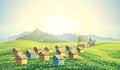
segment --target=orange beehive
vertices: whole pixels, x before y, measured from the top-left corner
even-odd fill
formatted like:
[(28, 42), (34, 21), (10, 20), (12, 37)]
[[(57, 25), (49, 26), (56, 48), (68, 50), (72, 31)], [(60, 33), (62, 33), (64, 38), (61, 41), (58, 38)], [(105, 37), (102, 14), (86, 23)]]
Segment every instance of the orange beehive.
[(27, 64), (27, 57), (24, 55), (17, 55), (16, 58), (16, 64), (20, 65)]
[(80, 53), (84, 52), (84, 51), (83, 47), (77, 47), (77, 52)]
[(39, 59), (42, 61), (49, 61), (49, 53), (45, 51), (44, 52), (40, 52), (39, 55)]
[(34, 47), (34, 51), (38, 54), (42, 51), (42, 49), (38, 47)]
[(74, 51), (69, 51), (68, 55), (69, 53), (69, 58), (73, 59), (77, 59), (78, 58), (78, 54), (76, 50), (72, 50)]
[(12, 51), (13, 55), (17, 56), (18, 55), (22, 55), (22, 52), (20, 48), (13, 48)]
[(45, 47), (45, 49), (43, 49), (49, 53), (52, 53), (53, 52), (52, 48), (48, 47)]

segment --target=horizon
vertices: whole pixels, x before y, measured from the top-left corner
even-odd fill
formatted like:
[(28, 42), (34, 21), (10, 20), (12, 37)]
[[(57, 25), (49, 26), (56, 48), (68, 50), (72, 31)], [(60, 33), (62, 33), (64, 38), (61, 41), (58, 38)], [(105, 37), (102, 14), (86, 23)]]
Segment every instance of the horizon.
[[(24, 31), (21, 33), (11, 36), (8, 37), (3, 39), (0, 39), (2, 43), (3, 42), (7, 41), (8, 38), (9, 40), (9, 38), (17, 36), (23, 34), (28, 33), (29, 34), (30, 33), (31, 34), (34, 30), (39, 29), (37, 30), (44, 32), (42, 33), (46, 33), (50, 34), (52, 33), (45, 32), (41, 30), (38, 28), (35, 29), (31, 31)], [(119, 40), (117, 39), (113, 39), (115, 38), (102, 36), (91, 34), (87, 34), (89, 35), (80, 35), (83, 36), (96, 36), (106, 38), (110, 38), (114, 40)], [(70, 34), (79, 35), (81, 34), (68, 33), (64, 33), (60, 34), (51, 34), (55, 36), (59, 35)]]
[(109, 0), (103, 1), (105, 0), (100, 0), (96, 1), (92, 0), (91, 1), (87, 0), (64, 0), (59, 1), (53, 0), (49, 1), (49, 0), (40, 1), (40, 0), (33, 1), (35, 0), (22, 0), (18, 1), (12, 0), (0, 0), (0, 29), (0, 39), (5, 39), (11, 36), (17, 35), (25, 31), (30, 32), (36, 29), (37, 28), (42, 31), (51, 34), (55, 35), (60, 34), (68, 33), (84, 35), (94, 35), (104, 37), (109, 37), (115, 39), (120, 39), (120, 28), (119, 30), (120, 22), (119, 20), (120, 16), (120, 8), (119, 10), (120, 5), (120, 1), (116, 0), (113, 1)]

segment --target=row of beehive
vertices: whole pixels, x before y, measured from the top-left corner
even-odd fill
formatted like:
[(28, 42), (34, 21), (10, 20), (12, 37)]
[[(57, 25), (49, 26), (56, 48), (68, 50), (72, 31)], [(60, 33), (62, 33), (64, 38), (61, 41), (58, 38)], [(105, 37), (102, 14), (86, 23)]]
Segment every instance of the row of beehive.
[[(16, 63), (22, 65), (23, 64), (27, 64), (27, 58), (32, 59), (36, 58), (36, 54), (40, 55), (39, 56), (39, 59), (42, 61), (49, 61), (50, 59), (49, 55), (51, 55), (49, 54), (53, 52), (52, 48), (48, 47), (44, 47), (46, 48), (44, 50), (46, 51), (42, 51), (42, 49), (38, 47), (34, 47), (34, 50), (28, 50), (26, 51), (26, 55), (22, 55), (22, 52), (20, 48), (13, 48), (12, 53), (13, 51), (13, 53), (16, 57)], [(64, 50), (59, 46), (54, 47), (56, 48), (56, 51), (57, 55), (53, 56), (53, 64), (56, 65), (64, 65), (64, 62), (65, 50)], [(76, 50), (72, 50), (72, 47), (68, 46), (66, 46), (66, 50), (69, 51), (68, 56), (69, 54), (69, 58), (73, 59), (77, 59), (78, 57), (78, 53), (83, 52), (83, 48), (81, 47), (77, 47), (77, 52)]]

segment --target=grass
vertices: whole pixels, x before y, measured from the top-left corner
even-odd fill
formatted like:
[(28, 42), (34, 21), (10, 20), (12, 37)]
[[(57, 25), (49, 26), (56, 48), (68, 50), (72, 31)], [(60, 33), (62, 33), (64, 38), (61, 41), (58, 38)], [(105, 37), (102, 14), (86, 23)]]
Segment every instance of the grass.
[[(14, 41), (4, 42), (0, 43), (0, 70), (40, 70), (38, 69), (45, 70), (49, 70), (47, 69), (52, 70), (119, 70), (120, 68), (120, 42), (118, 41), (102, 42), (100, 42), (96, 43), (96, 46), (88, 48), (85, 48), (85, 52), (79, 54), (79, 58), (75, 60), (71, 59), (68, 58), (67, 51), (66, 53), (65, 60), (65, 64), (62, 66), (54, 66), (52, 63), (52, 58), (54, 54), (55, 56), (55, 46), (58, 45), (62, 46), (65, 50), (65, 46), (68, 45), (72, 46), (75, 51), (76, 47), (76, 43), (43, 43), (35, 42), (24, 40), (12, 40)], [(24, 55), (27, 49), (33, 49), (34, 47), (35, 46), (39, 46), (43, 49), (45, 48), (43, 47), (50, 46), (52, 49), (53, 47), (54, 52), (52, 53), (50, 57), (50, 61), (44, 62), (40, 61), (38, 58), (38, 57), (35, 59), (30, 59), (28, 60), (28, 64), (26, 65), (16, 65), (15, 58), (12, 54), (11, 52), (14, 47), (18, 47), (22, 49)]]

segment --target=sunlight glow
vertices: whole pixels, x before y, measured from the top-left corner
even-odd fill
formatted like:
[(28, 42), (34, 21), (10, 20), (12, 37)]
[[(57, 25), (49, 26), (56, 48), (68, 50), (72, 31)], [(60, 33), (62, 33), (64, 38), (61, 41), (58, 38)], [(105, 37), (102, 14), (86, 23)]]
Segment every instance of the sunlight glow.
[(43, 23), (41, 30), (42, 29), (45, 31), (49, 31), (49, 33), (59, 34), (66, 33), (71, 31), (73, 26), (72, 20), (66, 18), (62, 16), (63, 17), (59, 16), (58, 17), (54, 17), (49, 19), (45, 22), (44, 21), (44, 25)]
[[(17, 35), (25, 31), (29, 31), (30, 32), (37, 28), (39, 28), (41, 31), (53, 34), (57, 34), (70, 33), (87, 35), (88, 34), (92, 34), (102, 36), (119, 36), (120, 29), (118, 29), (119, 27), (119, 18), (118, 20), (119, 14), (115, 15), (113, 14), (119, 12), (119, 6), (117, 7), (115, 7), (115, 5), (108, 1), (107, 3), (107, 1), (103, 3), (98, 1), (79, 0), (58, 0), (60, 1), (54, 0), (31, 0), (25, 1), (27, 0), (23, 0), (20, 2), (16, 2), (16, 0), (12, 1), (9, 1), (3, 0), (5, 4), (0, 4), (3, 5), (0, 9), (2, 10), (0, 12), (2, 13), (0, 17), (2, 18), (0, 21), (0, 37), (5, 38), (11, 36)], [(2, 3), (1, 1), (0, 3)]]

